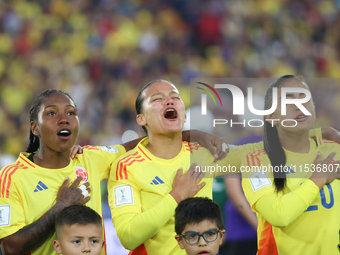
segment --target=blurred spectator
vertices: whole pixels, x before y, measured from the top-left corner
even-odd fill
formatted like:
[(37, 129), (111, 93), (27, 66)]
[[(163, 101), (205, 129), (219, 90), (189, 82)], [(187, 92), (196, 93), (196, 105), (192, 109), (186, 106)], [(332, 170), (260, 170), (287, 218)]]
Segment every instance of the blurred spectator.
[[(31, 101), (33, 96), (47, 88), (54, 87), (72, 92), (80, 108), (80, 117), (84, 127), (80, 135), (79, 143), (98, 143), (122, 134), (127, 127), (132, 129), (136, 128), (131, 99), (136, 96), (136, 90), (148, 81), (158, 78), (166, 78), (179, 85), (189, 85), (190, 79), (197, 76), (214, 77), (270, 77), (288, 73), (295, 73), (310, 77), (339, 77), (339, 40), (336, 31), (340, 22), (338, 1), (298, 1), (292, 0), (275, 2), (267, 0), (255, 1), (224, 1), (220, 0), (208, 1), (194, 0), (184, 4), (179, 0), (156, 1), (150, 0), (120, 1), (116, 0), (94, 1), (67, 1), (63, 0), (35, 1), (3, 1), (0, 6), (1, 25), (0, 30), (0, 108), (7, 122), (4, 126), (21, 130), (28, 117), (23, 115)], [(10, 131), (18, 136), (19, 145), (16, 149), (6, 146), (12, 138), (7, 132), (8, 128), (0, 128), (0, 136), (3, 140), (1, 152), (15, 154), (26, 147), (27, 135), (23, 132)], [(108, 128), (108, 117), (117, 120), (118, 128)], [(95, 139), (99, 133), (101, 137), (99, 141)]]

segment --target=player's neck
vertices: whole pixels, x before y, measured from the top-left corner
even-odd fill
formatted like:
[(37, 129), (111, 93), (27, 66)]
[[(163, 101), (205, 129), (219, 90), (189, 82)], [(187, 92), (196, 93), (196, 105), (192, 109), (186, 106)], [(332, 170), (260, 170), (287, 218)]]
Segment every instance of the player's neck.
[(298, 133), (299, 134), (289, 133), (290, 134), (285, 133), (281, 133), (280, 135), (279, 133), (281, 145), (287, 150), (298, 153), (308, 153), (310, 149), (309, 133), (302, 134)]
[(182, 135), (180, 132), (179, 134), (172, 136), (167, 136), (149, 135), (149, 142), (146, 146), (147, 149), (155, 156), (159, 158), (166, 159), (171, 159), (177, 156), (180, 152), (182, 148)]
[(39, 151), (35, 154), (33, 159), (35, 164), (41, 167), (55, 169), (63, 168), (69, 165), (70, 161), (70, 152), (65, 152), (61, 153), (49, 151), (50, 150), (39, 149)]

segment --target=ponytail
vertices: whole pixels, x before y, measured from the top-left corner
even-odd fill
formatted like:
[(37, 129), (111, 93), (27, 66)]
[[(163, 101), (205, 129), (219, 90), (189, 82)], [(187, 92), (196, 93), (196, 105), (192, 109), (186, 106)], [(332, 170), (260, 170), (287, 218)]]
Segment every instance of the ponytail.
[[(280, 141), (278, 133), (277, 128), (270, 123), (264, 119), (265, 124), (264, 125), (264, 135), (263, 140), (264, 144), (264, 148), (270, 160), (271, 164), (273, 168), (274, 178), (274, 183), (276, 191), (279, 192), (283, 190), (286, 184), (286, 172), (285, 174), (286, 156), (284, 150)], [(285, 75), (278, 78), (273, 82), (271, 84), (266, 92), (265, 97), (265, 104), (264, 109), (269, 109), (272, 104), (272, 92), (274, 87), (279, 87), (282, 83), (288, 79), (295, 78), (301, 80), (300, 78), (293, 75)]]
[(286, 183), (286, 174), (284, 169), (286, 162), (286, 156), (283, 148), (280, 141), (278, 133), (277, 128), (265, 120), (264, 131), (264, 136), (263, 140), (264, 144), (264, 148), (271, 162), (273, 168), (274, 178), (274, 183), (276, 191), (278, 192), (283, 190)]

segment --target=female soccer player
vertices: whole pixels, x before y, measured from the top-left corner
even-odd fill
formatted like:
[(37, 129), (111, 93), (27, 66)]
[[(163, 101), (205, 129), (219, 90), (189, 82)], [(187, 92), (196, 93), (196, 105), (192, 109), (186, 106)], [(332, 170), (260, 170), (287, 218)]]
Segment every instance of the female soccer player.
[[(178, 203), (188, 197), (197, 196), (212, 198), (212, 184), (213, 178), (206, 178), (202, 180), (202, 175), (196, 175), (191, 171), (187, 171), (193, 162), (200, 166), (204, 165), (209, 166), (214, 164), (214, 159), (207, 150), (196, 144), (182, 142), (181, 134), (186, 117), (184, 104), (176, 87), (168, 81), (158, 80), (149, 83), (141, 90), (136, 100), (137, 122), (147, 131), (148, 137), (143, 140), (131, 151), (117, 159), (113, 164), (108, 184), (109, 202), (115, 227), (119, 238), (125, 248), (133, 250), (132, 254), (160, 254), (186, 254), (179, 248), (174, 236), (174, 212)], [(246, 145), (244, 147), (230, 150), (226, 160), (219, 162), (219, 165), (239, 165), (246, 152)], [(196, 166), (192, 165), (191, 170)], [(191, 173), (194, 177), (190, 178)]]
[[(74, 204), (85, 204), (101, 214), (101, 198), (100, 183), (102, 179), (108, 178), (111, 165), (116, 158), (135, 146), (138, 142), (134, 141), (125, 144), (114, 146), (85, 146), (83, 153), (78, 155), (74, 160), (70, 160), (70, 154), (78, 135), (79, 123), (76, 106), (70, 95), (65, 92), (57, 90), (46, 90), (36, 98), (31, 108), (30, 113), (31, 128), (30, 133), (30, 143), (26, 153), (21, 153), (16, 162), (3, 168), (0, 173), (0, 238), (2, 253), (7, 254), (54, 254), (52, 243), (54, 239), (54, 222), (57, 215), (64, 207)], [(200, 141), (211, 140), (221, 148), (221, 141), (214, 136), (207, 136)], [(91, 191), (91, 198), (86, 196)], [(223, 156), (220, 151), (216, 151), (219, 155)], [(81, 182), (85, 184), (77, 188)], [(68, 188), (70, 182), (74, 183)], [(92, 190), (88, 187), (91, 183)]]
[[(26, 153), (21, 153), (15, 163), (3, 168), (0, 174), (1, 183), (0, 204), (1, 215), (0, 232), (1, 249), (4, 254), (55, 254), (52, 244), (54, 239), (54, 222), (57, 215), (63, 208), (73, 204), (86, 204), (101, 214), (100, 180), (108, 177), (110, 166), (117, 156), (125, 152), (124, 146), (106, 147), (100, 147), (90, 146), (84, 149), (84, 153), (77, 156), (74, 160), (70, 160), (70, 152), (77, 138), (79, 127), (79, 123), (76, 106), (69, 94), (58, 90), (45, 90), (34, 102), (30, 111), (31, 130), (30, 135), (30, 143)], [(81, 183), (85, 183), (85, 186), (77, 187)], [(91, 190), (91, 198), (86, 196)], [(69, 188), (69, 182), (74, 182)], [(87, 187), (91, 184), (92, 189)]]
[[(260, 168), (271, 166), (277, 170), (265, 172), (258, 171), (250, 174), (249, 178), (243, 178), (243, 187), (246, 196), (253, 210), (257, 213), (258, 221), (258, 255), (272, 254), (288, 255), (323, 255), (338, 254), (340, 218), (340, 188), (339, 175), (336, 164), (339, 164), (340, 150), (339, 144), (318, 138), (313, 139), (309, 137), (309, 132), (315, 121), (314, 101), (310, 100), (302, 105), (312, 114), (306, 115), (294, 105), (287, 105), (287, 115), (281, 115), (280, 99), (279, 98), (277, 110), (264, 119), (275, 119), (274, 123), (266, 121), (264, 132), (264, 144), (262, 148), (249, 153), (243, 161), (242, 165), (251, 167), (256, 166)], [(269, 109), (272, 104), (273, 92), (272, 88), (277, 88), (279, 96), (282, 88), (298, 88), (309, 89), (306, 83), (293, 75), (287, 75), (279, 78), (272, 83), (265, 96), (265, 109)], [(281, 124), (283, 119), (293, 119), (296, 123), (296, 127), (288, 127)], [(296, 92), (288, 93), (287, 98), (297, 99), (304, 97), (303, 93)], [(321, 161), (322, 156), (327, 158)]]

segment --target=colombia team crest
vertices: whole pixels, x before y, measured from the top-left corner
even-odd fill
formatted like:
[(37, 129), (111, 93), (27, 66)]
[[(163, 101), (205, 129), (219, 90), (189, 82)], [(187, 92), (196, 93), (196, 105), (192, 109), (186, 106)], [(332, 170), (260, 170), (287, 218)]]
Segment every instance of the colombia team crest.
[(84, 182), (87, 182), (88, 180), (88, 174), (85, 168), (81, 167), (76, 167), (76, 171), (75, 176), (76, 180), (79, 176), (82, 176), (82, 180), (80, 181)]

